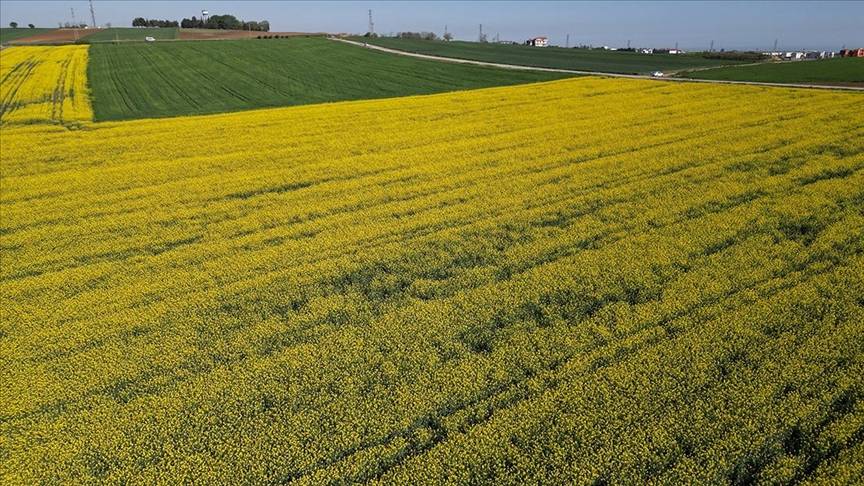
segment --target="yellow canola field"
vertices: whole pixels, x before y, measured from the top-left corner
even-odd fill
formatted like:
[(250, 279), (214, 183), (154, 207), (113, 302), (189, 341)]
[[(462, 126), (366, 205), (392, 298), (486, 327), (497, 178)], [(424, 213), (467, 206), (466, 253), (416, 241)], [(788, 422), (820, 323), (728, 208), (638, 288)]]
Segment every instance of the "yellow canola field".
[(853, 483), (862, 477), (864, 454), (864, 97), (857, 94), (754, 87), (581, 78), (564, 81), (436, 95), (194, 117), (97, 124), (73, 131), (48, 125), (3, 128), (0, 240), (0, 482), (7, 484), (68, 483), (200, 483), (597, 484)]
[(87, 80), (88, 46), (77, 45), (73, 46), (31, 46), (5, 48), (0, 55), (0, 126), (8, 126), (13, 124), (56, 123), (69, 125), (92, 120), (92, 110), (89, 98)]

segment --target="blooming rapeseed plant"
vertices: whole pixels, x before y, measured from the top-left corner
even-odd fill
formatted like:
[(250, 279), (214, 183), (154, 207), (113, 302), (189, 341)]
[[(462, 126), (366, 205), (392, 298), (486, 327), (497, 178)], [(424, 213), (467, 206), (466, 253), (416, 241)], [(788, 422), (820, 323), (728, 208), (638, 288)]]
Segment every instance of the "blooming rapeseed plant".
[(49, 123), (70, 124), (92, 120), (92, 111), (89, 99), (86, 74), (88, 57), (88, 46), (75, 45), (71, 46), (34, 46), (12, 47), (4, 49), (0, 59), (0, 127), (16, 124)]
[(428, 96), (168, 119), (89, 124), (86, 131), (2, 121), (0, 250), (0, 476), (4, 483), (77, 482), (419, 483), (710, 484), (733, 482), (848, 482), (861, 477), (864, 387), (864, 98), (857, 94), (751, 87), (582, 78), (574, 80)]

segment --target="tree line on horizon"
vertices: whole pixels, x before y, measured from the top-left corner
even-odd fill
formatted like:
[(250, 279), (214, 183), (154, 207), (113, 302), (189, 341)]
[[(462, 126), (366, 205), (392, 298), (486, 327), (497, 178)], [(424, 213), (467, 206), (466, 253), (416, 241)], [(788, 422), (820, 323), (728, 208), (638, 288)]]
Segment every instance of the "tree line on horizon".
[(173, 27), (206, 29), (239, 30), (269, 32), (270, 26), (268, 20), (256, 21), (243, 21), (230, 14), (224, 15), (212, 15), (206, 19), (193, 17), (189, 18), (183, 18), (180, 22), (172, 20), (146, 19), (142, 17), (136, 17), (132, 22), (132, 27), (152, 27), (169, 28)]
[(150, 19), (146, 19), (142, 17), (136, 17), (132, 22), (132, 27), (157, 27), (162, 28), (179, 27), (179, 23), (175, 20), (174, 21), (168, 20)]

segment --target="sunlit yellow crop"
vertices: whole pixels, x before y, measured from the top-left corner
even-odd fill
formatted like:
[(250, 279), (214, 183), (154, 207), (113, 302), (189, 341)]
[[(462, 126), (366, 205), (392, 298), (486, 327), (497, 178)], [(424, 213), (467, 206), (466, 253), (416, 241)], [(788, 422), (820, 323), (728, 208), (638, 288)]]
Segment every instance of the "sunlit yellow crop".
[(726, 484), (847, 483), (861, 477), (864, 379), (864, 95), (808, 90), (583, 78), (565, 81), (428, 96), (169, 119), (89, 124), (84, 131), (49, 125), (2, 127), (0, 217), (0, 482), (5, 484), (76, 483), (327, 484)]
[(92, 114), (86, 78), (88, 54), (88, 46), (77, 45), (73, 46), (31, 46), (5, 48), (0, 54), (0, 127), (16, 124), (47, 123), (72, 124), (92, 120)]

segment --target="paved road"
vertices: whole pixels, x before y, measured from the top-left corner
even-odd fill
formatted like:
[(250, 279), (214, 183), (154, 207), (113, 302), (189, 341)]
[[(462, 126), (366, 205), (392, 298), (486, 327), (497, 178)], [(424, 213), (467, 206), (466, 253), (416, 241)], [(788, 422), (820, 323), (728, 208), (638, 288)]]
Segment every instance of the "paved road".
[(378, 46), (336, 37), (329, 37), (330, 40), (346, 43), (384, 52), (431, 60), (459, 63), (510, 69), (565, 73), (635, 79), (648, 79), (656, 81), (679, 82), (752, 85), (763, 86), (802, 88), (853, 91), (864, 91), (864, 87), (857, 87), (794, 83), (779, 83), (744, 81), (714, 80), (679, 78), (660, 78), (647, 75), (638, 75), (564, 69), (527, 66), (497, 63), (446, 57), (416, 53)]

